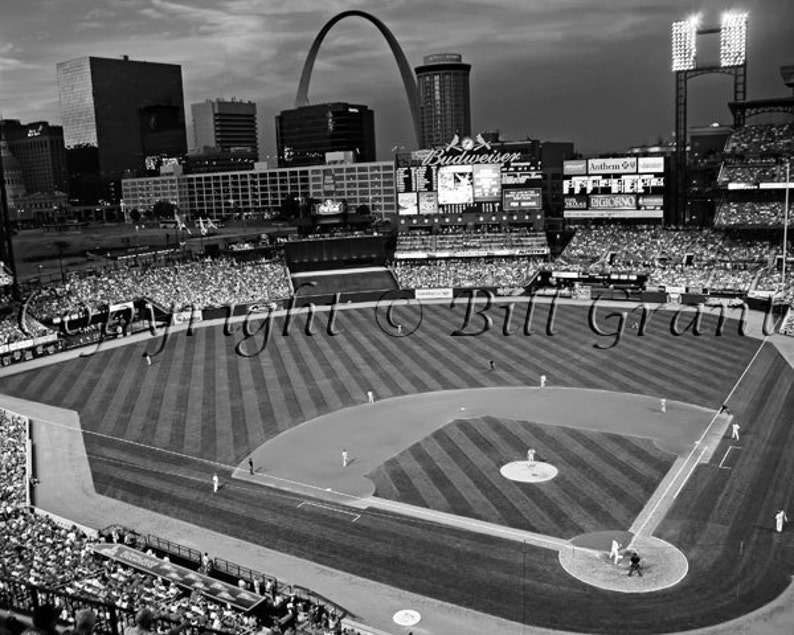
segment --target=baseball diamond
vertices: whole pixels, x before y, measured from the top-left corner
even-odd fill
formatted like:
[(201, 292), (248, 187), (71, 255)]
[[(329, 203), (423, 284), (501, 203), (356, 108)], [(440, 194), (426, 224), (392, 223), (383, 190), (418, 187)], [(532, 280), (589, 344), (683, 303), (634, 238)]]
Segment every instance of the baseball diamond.
[[(612, 348), (598, 347), (601, 337), (588, 328), (587, 306), (556, 306), (553, 332), (504, 335), (500, 325), (472, 338), (451, 335), (462, 326), (463, 308), (426, 303), (420, 326), (407, 337), (393, 337), (380, 328), (371, 308), (350, 306), (338, 311), (335, 336), (320, 328), (310, 337), (300, 328), (283, 337), (279, 317), (266, 344), (251, 336), (260, 353), (238, 355), (242, 332), (212, 324), (172, 333), (150, 367), (141, 362), (142, 353), (161, 344), (150, 337), (0, 379), (3, 394), (77, 412), (96, 492), (219, 532), (373, 580), (523, 624), (584, 632), (662, 633), (717, 624), (765, 605), (785, 589), (794, 570), (792, 544), (763, 523), (787, 495), (794, 472), (794, 433), (787, 419), (794, 410), (794, 371), (772, 343), (738, 335), (734, 321), (717, 337), (715, 317), (704, 316), (702, 335), (670, 333), (671, 312), (657, 315), (643, 335), (627, 334)], [(626, 596), (581, 580), (560, 564), (563, 551), (468, 526), (467, 520), (579, 544), (595, 553), (601, 546), (581, 536), (606, 532), (630, 543), (636, 534), (673, 546), (684, 557), (683, 574), (666, 590)], [(529, 447), (560, 473), (546, 483), (516, 483), (499, 475), (501, 465), (525, 459)], [(728, 422), (716, 414), (729, 395), (732, 414), (743, 421), (743, 446), (725, 470), (717, 466), (731, 442), (716, 430)], [(547, 303), (536, 306), (536, 324), (545, 325), (552, 310)], [(208, 496), (212, 473), (220, 475), (222, 495)], [(642, 579), (624, 578), (639, 587), (653, 577), (653, 562)], [(350, 453), (349, 467), (339, 465), (343, 447)], [(548, 376), (549, 388), (538, 389), (540, 375)], [(659, 398), (667, 399), (667, 413), (659, 413)], [(256, 475), (249, 474), (248, 457), (255, 459)], [(670, 503), (659, 513), (657, 496)], [(463, 519), (458, 527), (441, 515)], [(367, 405), (368, 390), (378, 399)]]

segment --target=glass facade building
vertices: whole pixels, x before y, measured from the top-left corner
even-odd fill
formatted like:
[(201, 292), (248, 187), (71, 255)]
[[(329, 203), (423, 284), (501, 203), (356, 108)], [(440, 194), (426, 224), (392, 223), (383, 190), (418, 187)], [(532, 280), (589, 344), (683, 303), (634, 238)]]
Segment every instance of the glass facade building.
[(286, 167), (306, 165), (318, 165), (326, 162), (325, 154), (331, 152), (350, 152), (355, 162), (374, 162), (376, 157), (374, 114), (368, 107), (338, 102), (306, 106), (281, 112), (276, 118), (276, 135), (279, 167)]
[(469, 77), (471, 65), (462, 62), (461, 54), (443, 53), (423, 57), (423, 65), (415, 68), (420, 104), (421, 133), (420, 148), (432, 148), (448, 144), (456, 134), (462, 137), (471, 135), (471, 122)]
[(167, 200), (177, 205), (181, 212), (193, 216), (211, 217), (217, 219), (231, 218), (241, 213), (278, 213), (284, 200), (289, 197), (311, 199), (318, 203), (325, 200), (345, 201), (351, 211), (362, 205), (368, 206), (373, 214), (394, 213), (396, 208), (394, 162), (372, 162), (345, 165), (329, 165), (172, 176), (125, 179), (122, 183), (124, 206), (129, 210), (149, 211), (159, 200)]
[(55, 191), (66, 192), (68, 185), (63, 129), (59, 126), (53, 126), (43, 121), (26, 124), (22, 124), (17, 120), (1, 120), (0, 125), (1, 136), (7, 141), (11, 154), (18, 160), (22, 167), (25, 187), (28, 193), (51, 193)]
[(82, 198), (89, 198), (91, 186), (103, 187), (105, 196), (112, 199), (118, 190), (114, 185), (125, 175), (139, 175), (154, 167), (160, 158), (182, 156), (187, 150), (181, 67), (177, 65), (132, 61), (125, 57), (118, 59), (87, 57), (60, 63), (56, 66), (65, 145), (67, 149), (70, 175)]

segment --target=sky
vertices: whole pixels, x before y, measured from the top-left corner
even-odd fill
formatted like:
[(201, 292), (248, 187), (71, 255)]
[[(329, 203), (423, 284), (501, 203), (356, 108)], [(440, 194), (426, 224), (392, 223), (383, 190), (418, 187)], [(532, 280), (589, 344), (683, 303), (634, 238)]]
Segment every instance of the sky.
[[(674, 77), (670, 69), (670, 31), (672, 22), (702, 11), (704, 23), (718, 24), (723, 10), (741, 9), (750, 12), (748, 39), (748, 98), (777, 97), (789, 94), (779, 77), (779, 65), (794, 64), (794, 1), (790, 0), (647, 0), (95, 0), (1, 0), (0, 5), (0, 116), (27, 121), (45, 120), (60, 124), (56, 63), (84, 56), (110, 57), (181, 64), (188, 124), (188, 145), (192, 145), (188, 105), (215, 97), (248, 99), (258, 104), (261, 157), (275, 154), (274, 117), (279, 111), (294, 107), (298, 81), (309, 47), (322, 26), (338, 13), (353, 8), (376, 15), (393, 32), (412, 66), (420, 65), (425, 54), (456, 51), (471, 65), (472, 132), (500, 129), (503, 138), (572, 141), (582, 154), (625, 151), (628, 147), (670, 137), (674, 126)], [(413, 126), (398, 70), (385, 39), (370, 22), (353, 16), (336, 24), (325, 39), (315, 65), (309, 93), (310, 103), (341, 101), (365, 104), (375, 111), (378, 158), (390, 158), (392, 147), (413, 145)], [(690, 81), (689, 124), (730, 123), (731, 78), (719, 74)], [(701, 63), (716, 60), (716, 36), (700, 36)]]

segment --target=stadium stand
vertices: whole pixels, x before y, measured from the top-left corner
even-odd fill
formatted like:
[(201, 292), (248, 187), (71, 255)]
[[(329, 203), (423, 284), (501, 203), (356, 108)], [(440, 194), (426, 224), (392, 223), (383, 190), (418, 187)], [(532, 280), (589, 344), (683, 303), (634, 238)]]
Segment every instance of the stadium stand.
[(724, 160), (716, 183), (723, 191), (723, 199), (718, 208), (714, 223), (716, 227), (748, 226), (753, 227), (779, 227), (784, 223), (783, 184), (786, 179), (786, 164), (794, 153), (794, 124), (769, 124), (745, 126), (734, 130), (727, 139), (724, 150)]
[(745, 126), (734, 131), (727, 140), (724, 153), (742, 156), (770, 153), (794, 153), (794, 124), (768, 124), (764, 125), (753, 125)]
[(611, 225), (579, 230), (562, 254), (559, 261), (567, 267), (594, 272), (629, 273), (647, 273), (650, 284), (680, 287), (707, 288), (714, 292), (747, 293), (762, 270), (769, 265), (777, 247), (768, 240), (735, 238), (714, 230), (688, 230), (657, 227), (627, 227)]
[(547, 254), (549, 250), (545, 234), (523, 230), (512, 232), (466, 232), (453, 232), (437, 234), (409, 233), (398, 235), (396, 254), (418, 252), (447, 252), (454, 257), (458, 252), (475, 251), (498, 251), (509, 250), (524, 254), (539, 255)]
[(240, 263), (230, 259), (207, 260), (159, 267), (138, 268), (132, 267), (111, 270), (101, 275), (89, 275), (82, 277), (72, 274), (66, 284), (45, 288), (33, 298), (29, 308), (32, 314), (43, 319), (78, 313), (85, 306), (94, 312), (104, 306), (123, 303), (146, 297), (165, 307), (173, 307), (176, 312), (194, 307), (198, 309), (227, 306), (234, 303), (263, 302), (290, 297), (292, 292), (286, 270), (282, 264), (264, 260)]
[(394, 273), (402, 289), (445, 287), (525, 287), (540, 269), (541, 261), (537, 259), (515, 258), (476, 258), (456, 259), (452, 258), (440, 260), (396, 261), (394, 269)]
[(715, 220), (715, 226), (719, 227), (738, 226), (782, 226), (784, 221), (784, 205), (782, 201), (724, 201), (719, 208)]
[(337, 608), (313, 600), (293, 587), (282, 587), (271, 577), (229, 563), (209, 568), (199, 560), (193, 568), (219, 579), (245, 571), (246, 575), (236, 580), (237, 586), (262, 600), (247, 614), (228, 603), (220, 603), (168, 580), (144, 573), (100, 555), (92, 546), (107, 541), (146, 551), (147, 555), (167, 559), (170, 553), (161, 550), (164, 541), (115, 527), (94, 536), (75, 526), (63, 526), (46, 515), (35, 513), (26, 507), (26, 455), (27, 419), (0, 410), (0, 535), (0, 608), (32, 614), (35, 607), (49, 603), (54, 609), (61, 625), (73, 624), (79, 608), (91, 607), (97, 618), (95, 633), (120, 633), (124, 625), (132, 625), (142, 610), (149, 610), (157, 618), (158, 633), (181, 622), (188, 633), (356, 633), (341, 626), (342, 615)]

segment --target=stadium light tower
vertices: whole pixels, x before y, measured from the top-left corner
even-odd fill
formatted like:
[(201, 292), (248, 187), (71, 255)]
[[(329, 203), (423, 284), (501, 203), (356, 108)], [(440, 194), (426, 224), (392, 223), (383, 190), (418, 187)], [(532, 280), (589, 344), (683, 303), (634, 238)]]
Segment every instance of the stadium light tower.
[[(672, 23), (672, 70), (675, 74), (676, 92), (675, 133), (675, 215), (678, 224), (683, 224), (686, 218), (687, 196), (687, 138), (688, 80), (698, 76), (715, 73), (732, 75), (734, 79), (733, 102), (746, 100), (746, 57), (748, 12), (731, 11), (723, 14), (720, 26), (703, 27), (701, 14), (694, 15), (685, 20)], [(697, 61), (697, 35), (720, 34), (719, 60), (702, 65)], [(734, 128), (743, 125), (743, 115), (734, 113)]]

